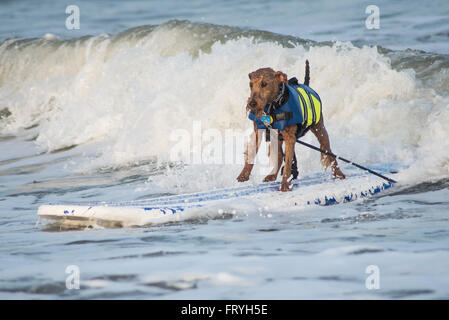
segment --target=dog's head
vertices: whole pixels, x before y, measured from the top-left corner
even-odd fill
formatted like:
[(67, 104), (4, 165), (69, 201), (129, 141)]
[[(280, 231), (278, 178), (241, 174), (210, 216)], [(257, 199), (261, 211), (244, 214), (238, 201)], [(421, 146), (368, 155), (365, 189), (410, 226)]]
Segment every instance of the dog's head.
[(277, 72), (270, 68), (261, 68), (249, 74), (250, 84), (250, 88), (251, 92), (247, 104), (247, 110), (252, 111), (258, 119), (263, 115), (264, 109), (267, 104), (275, 100), (279, 93), (279, 86), (281, 82), (287, 83), (287, 75), (277, 70)]

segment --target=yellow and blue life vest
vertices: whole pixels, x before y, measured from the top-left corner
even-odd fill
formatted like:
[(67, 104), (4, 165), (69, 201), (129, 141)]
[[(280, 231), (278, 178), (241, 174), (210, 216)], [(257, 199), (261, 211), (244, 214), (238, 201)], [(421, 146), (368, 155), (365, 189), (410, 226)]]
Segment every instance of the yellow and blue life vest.
[[(320, 121), (321, 111), (321, 101), (319, 95), (311, 88), (303, 84), (289, 84), (285, 86), (288, 89), (289, 95), (288, 101), (274, 110), (269, 111), (267, 106), (265, 106), (265, 113), (271, 117), (271, 127), (280, 130), (284, 130), (286, 126), (294, 124), (302, 125), (303, 128), (307, 128)], [(267, 127), (260, 117), (256, 119), (254, 112), (250, 112), (248, 116), (250, 120), (255, 121), (258, 129), (267, 129)]]

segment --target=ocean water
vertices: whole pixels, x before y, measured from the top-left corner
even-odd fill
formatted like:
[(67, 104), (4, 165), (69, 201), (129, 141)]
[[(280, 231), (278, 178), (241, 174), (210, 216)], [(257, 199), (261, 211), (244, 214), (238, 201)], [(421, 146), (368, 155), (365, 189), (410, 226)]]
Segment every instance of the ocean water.
[[(425, 3), (414, 1), (377, 1), (380, 12), (380, 29), (368, 30), (365, 25), (367, 1), (317, 1), (312, 4), (301, 1), (215, 1), (75, 1), (80, 10), (80, 30), (66, 29), (66, 4), (58, 1), (0, 1), (0, 220), (0, 298), (7, 299), (371, 299), (449, 299), (449, 14), (449, 4), (444, 0)], [(126, 201), (236, 186), (241, 163), (184, 163), (171, 160), (174, 127), (193, 139), (196, 124), (201, 123), (201, 131), (223, 134), (229, 129), (244, 131), (252, 127), (244, 111), (249, 91), (247, 73), (266, 65), (302, 80), (306, 58), (311, 63), (311, 85), (323, 98), (323, 113), (334, 153), (371, 167), (395, 163), (397, 186), (373, 198), (327, 207), (288, 208), (262, 212), (256, 204), (246, 204), (227, 216), (205, 213), (194, 218), (161, 224), (108, 228), (103, 227), (68, 229), (37, 219), (37, 209), (41, 204)], [(301, 176), (322, 172), (317, 152), (296, 146)], [(71, 266), (78, 266), (81, 289), (66, 288)], [(377, 270), (379, 288), (367, 288), (372, 270)], [(264, 172), (257, 169), (248, 184), (261, 182)], [(335, 182), (335, 188), (344, 190), (348, 184)], [(317, 144), (312, 134), (303, 140)], [(209, 142), (204, 138), (199, 144), (205, 149)]]

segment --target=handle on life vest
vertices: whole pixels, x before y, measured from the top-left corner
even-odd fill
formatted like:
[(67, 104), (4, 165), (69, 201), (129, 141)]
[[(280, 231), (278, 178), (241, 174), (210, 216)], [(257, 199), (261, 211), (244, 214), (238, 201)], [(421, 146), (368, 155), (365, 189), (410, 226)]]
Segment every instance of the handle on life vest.
[(330, 152), (321, 149), (312, 145), (299, 140), (295, 141), (310, 148), (325, 154), (332, 157), (350, 164), (355, 166), (359, 168), (384, 179), (392, 183), (396, 183), (398, 182), (394, 180), (378, 173), (370, 169), (353, 162), (344, 158), (338, 156)]

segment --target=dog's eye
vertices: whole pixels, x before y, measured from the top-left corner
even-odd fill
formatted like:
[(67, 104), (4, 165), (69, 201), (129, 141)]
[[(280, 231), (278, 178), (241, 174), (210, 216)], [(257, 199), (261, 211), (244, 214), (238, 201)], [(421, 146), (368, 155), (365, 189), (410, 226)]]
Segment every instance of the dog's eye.
[(250, 82), (250, 88), (254, 87), (253, 86), (252, 82), (251, 84)]
[(264, 87), (268, 84), (267, 83), (263, 81), (262, 80), (261, 86)]

